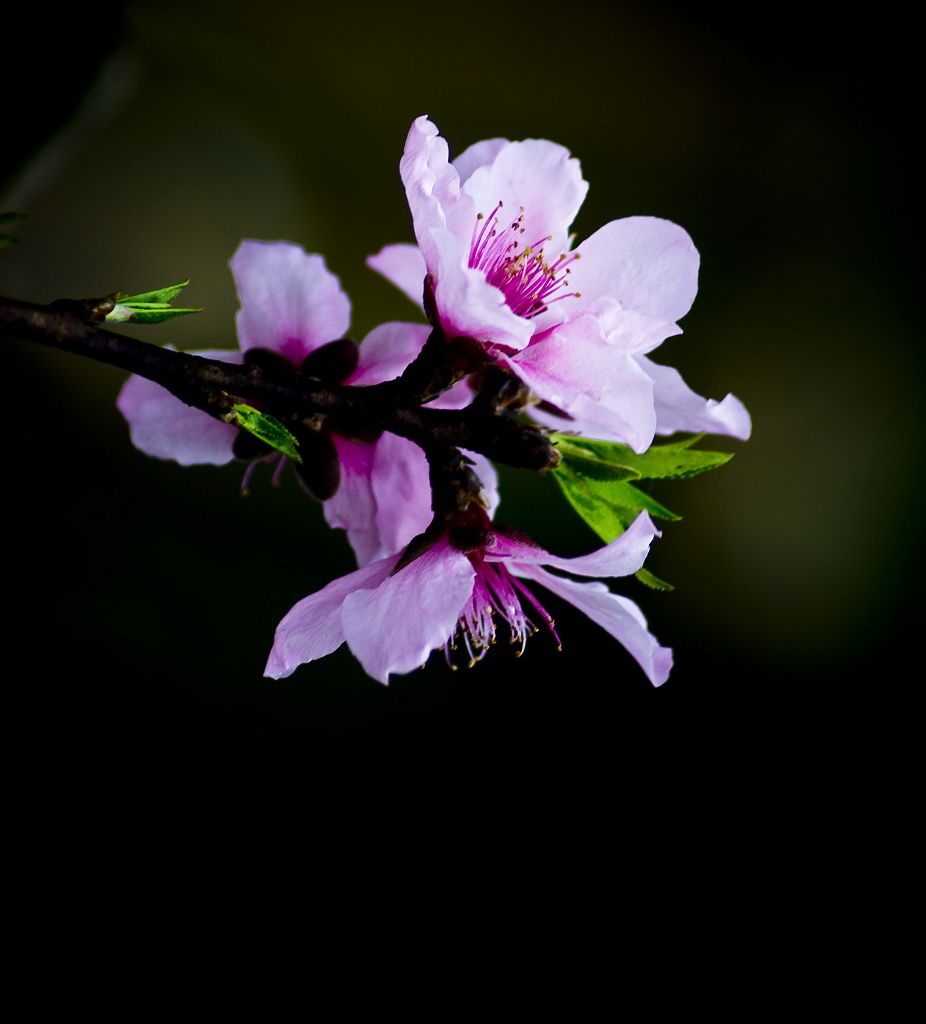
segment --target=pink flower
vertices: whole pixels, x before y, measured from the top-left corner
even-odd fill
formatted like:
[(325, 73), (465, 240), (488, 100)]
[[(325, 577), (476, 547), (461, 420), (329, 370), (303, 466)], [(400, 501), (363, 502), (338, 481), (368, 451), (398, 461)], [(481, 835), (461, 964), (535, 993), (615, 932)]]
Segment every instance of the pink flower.
[(654, 217), (631, 217), (606, 223), (575, 250), (568, 231), (588, 190), (578, 163), (565, 148), (545, 140), (488, 140), (472, 145), (451, 164), (447, 144), (424, 115), (413, 122), (400, 165), (418, 246), (391, 245), (369, 258), (368, 263), (421, 304), (428, 281), (428, 308), (448, 337), (469, 337), (481, 343), (492, 360), (514, 372), (535, 394), (599, 437), (623, 441), (639, 452), (647, 449), (655, 434), (684, 430), (718, 432), (744, 438), (750, 434), (749, 416), (739, 400), (729, 395), (719, 404), (694, 394), (675, 371), (652, 363), (646, 356), (667, 338), (682, 332), (676, 322), (688, 311), (696, 294), (699, 256), (687, 233), (674, 223)]
[(559, 643), (551, 618), (523, 580), (532, 580), (578, 607), (626, 647), (655, 686), (667, 679), (672, 663), (671, 649), (659, 647), (637, 605), (598, 582), (579, 583), (548, 572), (543, 565), (586, 576), (623, 576), (641, 568), (653, 537), (660, 535), (644, 511), (625, 533), (595, 553), (574, 558), (561, 558), (491, 525), (486, 516), (484, 527), (464, 531), (465, 537), (445, 532), (428, 550), (396, 571), (401, 555), (379, 560), (335, 581), (297, 603), (279, 624), (265, 673), (274, 679), (290, 675), (298, 666), (325, 656), (346, 642), (371, 677), (385, 684), (391, 674), (404, 674), (422, 666), (434, 649), (444, 648), (449, 661), (456, 649), (463, 648), (470, 663), (481, 658), (496, 638), (498, 624), (504, 622), (512, 639), (523, 647), (536, 622), (546, 625)]
[[(430, 333), (425, 325), (385, 323), (369, 333), (360, 346), (343, 340), (350, 323), (351, 305), (336, 276), (327, 269), (323, 257), (289, 243), (246, 240), (240, 245), (230, 263), (241, 304), (236, 320), (240, 349), (200, 351), (198, 355), (239, 363), (246, 359), (279, 360), (338, 384), (369, 385), (396, 378), (415, 357)], [(427, 462), (419, 447), (407, 439), (388, 434), (368, 443), (325, 431), (316, 440), (339, 466), (340, 484), (331, 496), (322, 491), (328, 523), (346, 530), (360, 564), (395, 553), (426, 528), (432, 518)], [(133, 443), (147, 454), (183, 464), (226, 464), (240, 454), (253, 453), (252, 438), (237, 427), (184, 404), (161, 386), (139, 376), (129, 377), (116, 402), (129, 424)], [(461, 407), (470, 397), (465, 387), (444, 395), (435, 406)], [(493, 484), (492, 470), (485, 466), (488, 487)]]

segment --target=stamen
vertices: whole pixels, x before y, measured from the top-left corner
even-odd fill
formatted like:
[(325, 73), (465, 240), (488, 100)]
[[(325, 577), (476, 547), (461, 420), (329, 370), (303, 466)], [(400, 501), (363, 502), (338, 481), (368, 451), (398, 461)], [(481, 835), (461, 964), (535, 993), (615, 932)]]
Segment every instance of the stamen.
[[(265, 458), (254, 459), (247, 464), (240, 487), (240, 492), (243, 497), (250, 496), (250, 482), (253, 474), (258, 463), (266, 462), (269, 463), (273, 461), (273, 457), (269, 456)], [(279, 487), (283, 468), (287, 461), (287, 457), (281, 453), (276, 457), (276, 463), (271, 480), (271, 485), (275, 487)]]
[(510, 308), (519, 316), (530, 319), (546, 311), (550, 303), (564, 298), (577, 297), (579, 293), (564, 291), (572, 262), (580, 257), (580, 253), (561, 253), (555, 263), (547, 264), (543, 246), (553, 238), (548, 235), (523, 248), (518, 236), (525, 234), (523, 206), (517, 219), (500, 228), (498, 214), (504, 204), (500, 201), (487, 219), (478, 213), (474, 226), (468, 267), (483, 271), (488, 282), (502, 291)]
[(476, 572), (472, 594), (457, 624), (456, 631), (444, 646), (446, 662), (454, 667), (453, 654), (462, 644), (469, 668), (483, 658), (490, 647), (497, 642), (495, 616), (499, 616), (508, 626), (510, 643), (519, 647), (513, 653), (516, 658), (525, 652), (528, 637), (538, 632), (538, 628), (529, 619), (522, 606), (522, 597), (536, 611), (555, 639), (558, 649), (562, 649), (552, 618), (526, 586), (513, 576), (503, 563), (487, 563), (481, 551), (473, 551), (468, 556)]
[(271, 479), (271, 485), (275, 487), (279, 486), (283, 468), (287, 460), (286, 455), (280, 454), (278, 461)]
[(243, 497), (246, 497), (250, 495), (249, 485), (251, 477), (258, 460), (255, 459), (248, 463), (241, 484), (240, 492)]

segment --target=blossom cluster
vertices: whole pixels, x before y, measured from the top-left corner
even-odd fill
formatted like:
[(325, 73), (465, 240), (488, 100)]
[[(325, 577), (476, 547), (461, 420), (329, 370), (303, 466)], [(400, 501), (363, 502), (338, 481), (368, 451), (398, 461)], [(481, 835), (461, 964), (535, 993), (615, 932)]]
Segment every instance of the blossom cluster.
[[(415, 367), (438, 365), (437, 380), (418, 374), (417, 399), (429, 409), (465, 412), (483, 402), (489, 380), (503, 381), (514, 398), (505, 414), (549, 436), (553, 431), (627, 445), (634, 453), (646, 453), (657, 436), (680, 431), (749, 437), (750, 417), (737, 397), (709, 400), (690, 390), (676, 370), (649, 358), (663, 341), (681, 332), (677, 322), (689, 309), (696, 294), (699, 256), (686, 231), (667, 220), (639, 215), (611, 221), (578, 245), (569, 231), (588, 190), (577, 160), (552, 141), (491, 139), (475, 144), (451, 161), (447, 144), (426, 116), (411, 125), (400, 165), (416, 243), (386, 245), (367, 264), (407, 294), (424, 315), (419, 322), (381, 324), (358, 344), (348, 338), (352, 304), (322, 257), (287, 242), (243, 241), (230, 263), (241, 305), (236, 320), (239, 350), (198, 353), (231, 363), (261, 365), (270, 375), (287, 370), (336, 389), (366, 389), (415, 378)], [(578, 558), (559, 558), (497, 520), (498, 474), (486, 452), (459, 447), (455, 453), (465, 479), (448, 502), (436, 495), (440, 461), (428, 446), (387, 429), (359, 428), (349, 417), (318, 414), (293, 426), (302, 457), (295, 467), (307, 489), (323, 502), (326, 522), (345, 531), (359, 568), (298, 602), (279, 623), (265, 672), (277, 679), (347, 643), (368, 674), (381, 682), (420, 667), (435, 649), (472, 664), (482, 658), (501, 630), (522, 649), (530, 633), (546, 628), (557, 645), (560, 640), (536, 586), (578, 607), (627, 649), (654, 685), (666, 681), (673, 655), (653, 637), (638, 606), (597, 580), (578, 582), (560, 573), (596, 578), (625, 576), (640, 571), (657, 531), (646, 510), (600, 550)], [(225, 464), (237, 458), (287, 461), (228, 418), (214, 418), (144, 377), (131, 376), (117, 400), (138, 449), (184, 464)]]

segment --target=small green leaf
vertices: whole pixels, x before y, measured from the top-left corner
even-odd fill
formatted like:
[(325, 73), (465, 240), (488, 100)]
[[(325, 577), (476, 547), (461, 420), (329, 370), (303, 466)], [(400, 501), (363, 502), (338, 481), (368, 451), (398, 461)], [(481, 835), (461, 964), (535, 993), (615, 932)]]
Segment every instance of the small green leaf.
[(170, 304), (183, 288), (190, 284), (188, 280), (179, 284), (168, 286), (154, 291), (128, 296), (119, 293), (115, 297), (117, 303), (112, 311), (104, 318), (110, 322), (130, 322), (148, 325), (161, 323), (180, 316), (202, 311), (201, 307), (174, 308)]
[(152, 291), (129, 296), (117, 295), (117, 301), (122, 304), (134, 306), (143, 305), (169, 305), (176, 297), (189, 283), (189, 279), (183, 282)]
[(664, 581), (657, 577), (645, 568), (641, 568), (635, 574), (636, 578), (650, 588), (660, 590), (673, 590), (674, 586)]
[(252, 407), (242, 404), (232, 406), (237, 416), (237, 425), (246, 430), (270, 446), (297, 462), (302, 463), (297, 441), (284, 424), (275, 418)]
[(668, 444), (654, 445), (639, 455), (624, 444), (554, 434), (551, 438), (566, 460), (576, 460), (579, 452), (584, 452), (587, 458), (593, 458), (603, 465), (611, 466), (642, 479), (686, 478), (723, 465), (732, 457), (732, 453), (692, 450), (691, 446), (705, 436), (700, 434)]
[[(112, 322), (132, 322), (146, 325), (157, 324), (181, 316), (202, 311), (202, 308), (183, 308), (144, 306), (129, 307), (119, 304), (111, 313), (107, 315), (106, 320)], [(128, 315), (120, 315), (120, 309), (130, 311)]]

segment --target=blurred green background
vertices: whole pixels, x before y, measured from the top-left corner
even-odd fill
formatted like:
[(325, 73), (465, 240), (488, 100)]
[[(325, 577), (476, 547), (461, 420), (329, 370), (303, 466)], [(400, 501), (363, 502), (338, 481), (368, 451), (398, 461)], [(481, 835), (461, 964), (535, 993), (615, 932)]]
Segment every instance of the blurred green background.
[[(739, 395), (754, 416), (748, 444), (712, 437), (705, 446), (736, 452), (724, 469), (654, 491), (684, 519), (666, 526), (649, 565), (677, 588), (665, 595), (626, 581), (661, 642), (676, 649), (671, 681), (655, 692), (618, 645), (581, 616), (553, 601), (565, 652), (538, 635), (519, 662), (501, 649), (471, 672), (447, 672), (441, 660), (385, 689), (365, 677), (345, 650), (278, 683), (260, 676), (277, 622), (295, 601), (353, 567), (348, 547), (288, 474), (278, 490), (258, 471), (247, 499), (239, 497), (240, 468), (181, 468), (137, 453), (114, 403), (124, 375), (67, 355), (6, 339), (8, 581), (7, 689), (24, 702), (16, 717), (35, 755), (72, 763), (145, 758), (159, 765), (284, 753), (338, 764), (494, 753), (583, 765), (675, 766), (756, 756), (768, 764), (794, 757), (864, 757), (880, 709), (899, 706), (912, 687), (898, 661), (913, 628), (912, 579), (920, 541), (910, 519), (919, 506), (914, 440), (920, 420), (923, 357), (913, 319), (913, 196), (920, 192), (907, 139), (912, 110), (902, 24), (851, 25), (796, 4), (734, 18), (701, 5), (600, 3), (334, 5), (142, 0), (63, 15), (50, 26), (26, 11), (10, 39), (2, 206), (29, 215), (11, 229), (19, 241), (0, 255), (0, 292), (33, 301), (143, 290), (191, 277), (184, 299), (206, 312), (162, 327), (125, 332), (181, 347), (233, 347), (236, 300), (227, 262), (242, 238), (287, 239), (324, 254), (353, 300), (355, 338), (386, 319), (415, 319), (414, 309), (363, 263), (382, 244), (413, 239), (397, 165), (412, 118), (428, 113), (456, 153), (484, 137), (550, 137), (579, 156), (591, 191), (574, 227), (580, 240), (611, 219), (640, 213), (665, 217), (686, 227), (702, 254), (700, 293), (678, 336), (656, 353), (705, 396)], [(549, 481), (506, 471), (500, 515), (560, 554), (580, 553), (597, 543)]]

